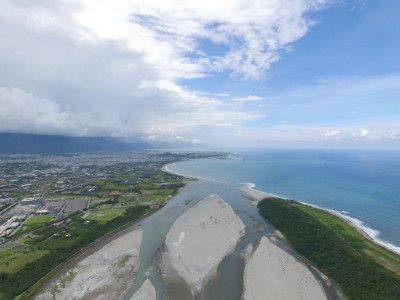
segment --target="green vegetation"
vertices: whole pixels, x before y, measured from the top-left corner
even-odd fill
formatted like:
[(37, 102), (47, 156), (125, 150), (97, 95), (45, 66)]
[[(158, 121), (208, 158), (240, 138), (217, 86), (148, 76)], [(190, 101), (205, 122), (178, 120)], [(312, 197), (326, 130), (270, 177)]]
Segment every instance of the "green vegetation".
[(24, 224), (21, 229), (18, 230), (17, 234), (19, 235), (33, 231), (46, 225), (53, 221), (53, 217), (50, 215), (34, 215), (36, 216), (31, 216)]
[(400, 256), (378, 245), (371, 240), (367, 239), (354, 228), (339, 218), (325, 211), (297, 203), (292, 203), (298, 208), (302, 210), (316, 218), (325, 225), (331, 228), (340, 234), (343, 239), (350, 242), (354, 248), (361, 250), (376, 260), (376, 262), (400, 275)]
[(124, 214), (126, 210), (127, 209), (106, 209), (104, 210), (99, 210), (90, 212), (90, 215), (85, 219), (92, 221), (97, 221), (100, 223), (105, 223), (115, 218)]
[(149, 207), (145, 206), (137, 206), (126, 209), (123, 214), (119, 215), (108, 221), (102, 220), (101, 222), (93, 220), (89, 223), (85, 222), (80, 213), (70, 216), (70, 221), (62, 227), (51, 226), (35, 231), (35, 237), (30, 239), (24, 250), (20, 251), (9, 250), (0, 252), (0, 263), (2, 275), (0, 277), (0, 299), (12, 299), (27, 290), (22, 299), (27, 299), (35, 291), (38, 286), (32, 287), (39, 279), (43, 277), (72, 255), (97, 239), (112, 231), (140, 218), (149, 211)]
[[(12, 156), (3, 156), (0, 170), (0, 192), (3, 196), (13, 198), (16, 207), (10, 209), (11, 215), (19, 215), (18, 201), (23, 198), (42, 195), (47, 203), (56, 200), (53, 208), (48, 210), (55, 216), (32, 216), (17, 231), (3, 239), (0, 251), (0, 299), (11, 299), (23, 293), (19, 299), (26, 299), (53, 275), (88, 246), (92, 242), (108, 233), (125, 226), (144, 216), (151, 211), (160, 207), (186, 183), (188, 179), (165, 173), (160, 170), (163, 165), (184, 159), (212, 157), (225, 157), (225, 153), (161, 153), (134, 152), (130, 153), (91, 153), (33, 156), (26, 155), (16, 158)], [(90, 199), (90, 207), (73, 207), (63, 206), (64, 200), (83, 199)], [(33, 214), (35, 210), (26, 208), (27, 212)]]
[(125, 255), (125, 256), (121, 258), (118, 262), (118, 266), (119, 268), (123, 268), (129, 260), (129, 258), (132, 256), (128, 255)]
[(312, 262), (323, 272), (331, 278), (348, 299), (400, 299), (400, 257), (393, 253), (371, 242), (342, 220), (326, 212), (291, 201), (286, 201), (276, 198), (269, 198), (259, 202), (258, 207), (261, 215), (281, 231), (297, 251)]
[(2, 251), (0, 253), (0, 265), (2, 266), (1, 271), (9, 274), (14, 273), (22, 269), (25, 265), (33, 262), (39, 259), (49, 252), (45, 250), (34, 250), (29, 248), (21, 251), (10, 250)]
[(65, 288), (66, 284), (70, 282), (74, 279), (77, 274), (78, 273), (73, 270), (69, 270), (61, 279), (60, 286), (61, 288)]

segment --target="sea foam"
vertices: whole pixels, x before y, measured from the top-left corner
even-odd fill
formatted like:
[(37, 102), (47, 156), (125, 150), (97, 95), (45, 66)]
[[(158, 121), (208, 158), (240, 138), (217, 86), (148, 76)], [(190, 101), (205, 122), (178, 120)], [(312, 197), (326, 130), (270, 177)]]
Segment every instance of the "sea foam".
[(339, 212), (331, 209), (327, 209), (316, 205), (300, 201), (297, 201), (305, 205), (313, 207), (321, 210), (326, 211), (346, 221), (355, 227), (359, 229), (372, 240), (376, 243), (387, 249), (392, 251), (400, 255), (400, 247), (394, 245), (390, 243), (379, 238), (380, 231), (371, 228), (367, 226), (360, 220), (354, 217), (348, 216), (349, 212), (343, 211), (344, 212)]

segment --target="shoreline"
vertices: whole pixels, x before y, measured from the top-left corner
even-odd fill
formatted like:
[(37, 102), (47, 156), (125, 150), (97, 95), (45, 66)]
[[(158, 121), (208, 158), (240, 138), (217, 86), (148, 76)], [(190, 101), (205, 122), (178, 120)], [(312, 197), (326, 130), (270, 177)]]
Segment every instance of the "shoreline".
[(220, 183), (222, 182), (212, 178), (207, 178), (199, 176), (195, 176), (187, 175), (175, 172), (170, 169), (169, 170), (169, 166), (179, 163), (183, 162), (185, 161), (180, 161), (178, 162), (170, 163), (163, 166), (162, 165), (161, 171), (172, 175), (179, 176), (189, 179), (203, 180), (208, 181), (218, 182)]
[(255, 189), (253, 186), (249, 186), (249, 184), (244, 184), (247, 185), (239, 189), (248, 195), (257, 202), (256, 204), (257, 206), (258, 202), (265, 198), (269, 198), (273, 197), (287, 201), (294, 201), (326, 212), (337, 217), (352, 227), (356, 230), (362, 235), (369, 240), (382, 247), (396, 254), (400, 255), (400, 247), (392, 244), (386, 241), (380, 240), (377, 236), (379, 235), (379, 231), (373, 229), (364, 225), (362, 221), (356, 218), (347, 215), (338, 211), (331, 209), (320, 207), (320, 206), (297, 200), (293, 199), (289, 199), (275, 194), (271, 194), (260, 190)]
[[(284, 200), (292, 200), (311, 207), (325, 211), (339, 218), (355, 229), (366, 238), (378, 245), (400, 256), (400, 246), (393, 245), (392, 243), (379, 239), (378, 236), (380, 232), (364, 225), (362, 221), (356, 218), (351, 217), (345, 214), (335, 210), (321, 207), (320, 206), (297, 200), (293, 199), (289, 199), (285, 197), (260, 190), (256, 189), (256, 185), (252, 183), (240, 183), (241, 187), (239, 188), (251, 202), (251, 204), (256, 205), (260, 201), (265, 198), (272, 197), (278, 198)], [(187, 176), (183, 174), (176, 173), (172, 171), (168, 167), (176, 163), (172, 163), (163, 166), (162, 171), (175, 175), (182, 176), (188, 178), (193, 178), (205, 180), (213, 180), (205, 178), (192, 176)]]

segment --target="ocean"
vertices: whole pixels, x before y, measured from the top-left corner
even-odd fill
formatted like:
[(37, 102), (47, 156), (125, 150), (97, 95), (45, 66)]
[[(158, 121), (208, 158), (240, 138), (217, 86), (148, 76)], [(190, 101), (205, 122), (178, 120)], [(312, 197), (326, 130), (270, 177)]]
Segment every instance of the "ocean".
[(400, 253), (400, 151), (341, 150), (267, 150), (263, 151), (239, 153), (227, 159), (210, 159), (192, 160), (173, 164), (168, 167), (172, 172), (184, 175), (209, 179), (235, 186), (246, 184), (253, 188), (334, 211), (361, 228), (375, 240), (393, 251)]

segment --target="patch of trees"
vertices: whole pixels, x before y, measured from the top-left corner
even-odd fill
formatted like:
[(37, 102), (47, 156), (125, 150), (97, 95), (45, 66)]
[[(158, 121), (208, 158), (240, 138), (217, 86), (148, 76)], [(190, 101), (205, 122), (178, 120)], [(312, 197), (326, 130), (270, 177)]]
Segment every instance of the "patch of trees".
[(148, 206), (135, 206), (127, 209), (124, 214), (113, 219), (103, 224), (94, 222), (85, 228), (82, 224), (82, 221), (79, 215), (74, 214), (72, 217), (73, 221), (66, 227), (62, 229), (63, 231), (67, 230), (72, 233), (70, 238), (71, 242), (65, 243), (65, 236), (53, 236), (59, 233), (60, 229), (53, 227), (47, 228), (37, 232), (37, 234), (41, 234), (33, 244), (32, 246), (38, 249), (49, 250), (47, 254), (34, 262), (26, 264), (22, 269), (12, 273), (8, 273), (0, 272), (0, 300), (11, 299), (22, 293), (37, 282), (41, 278), (81, 249), (108, 233), (122, 226), (143, 216), (148, 210)]
[(262, 201), (258, 204), (258, 208), (261, 215), (283, 233), (287, 239), (298, 252), (312, 262), (320, 270), (330, 277), (340, 288), (349, 299), (400, 299), (400, 277), (395, 273), (383, 267), (360, 249), (360, 243), (359, 239), (352, 239), (347, 236), (345, 239), (336, 231), (319, 221), (317, 216), (313, 216), (298, 208), (293, 203), (274, 198), (270, 198)]

